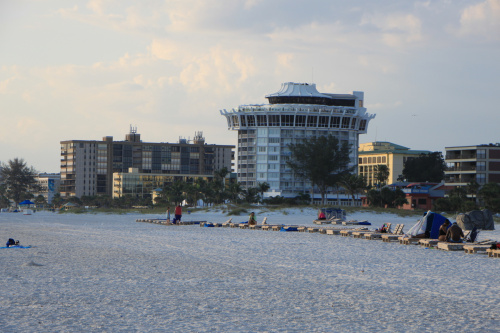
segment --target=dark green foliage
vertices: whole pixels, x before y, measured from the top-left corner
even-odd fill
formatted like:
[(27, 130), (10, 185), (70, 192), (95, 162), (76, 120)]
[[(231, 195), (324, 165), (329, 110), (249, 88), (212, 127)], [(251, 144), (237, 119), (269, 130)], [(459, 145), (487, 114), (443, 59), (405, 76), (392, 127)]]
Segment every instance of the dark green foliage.
[(2, 165), (2, 169), (0, 175), (1, 182), (5, 187), (5, 196), (9, 199), (13, 200), (16, 206), (20, 202), (34, 196), (29, 192), (36, 190), (36, 182), (35, 177), (37, 173), (33, 167), (28, 167), (26, 163), (23, 159), (15, 158), (14, 160), (10, 160), (5, 164)]
[(360, 175), (352, 174), (345, 174), (341, 179), (339, 183), (351, 197), (352, 199), (353, 204), (355, 199), (355, 194), (359, 193), (367, 189), (366, 181), (364, 177)]
[(372, 189), (368, 192), (367, 197), (370, 206), (383, 207), (392, 208), (396, 208), (408, 203), (405, 193), (401, 189), (397, 189), (393, 190), (388, 187), (384, 187), (380, 190)]
[(475, 203), (474, 200), (470, 200), (467, 196), (468, 190), (466, 187), (456, 187), (449, 192), (447, 198), (441, 198), (437, 200), (434, 204), (434, 209), (438, 211), (453, 212), (465, 212), (477, 209), (478, 208)]
[(496, 183), (487, 183), (478, 191), (478, 195), (482, 200), (484, 202), (485, 208), (489, 209), (495, 212), (500, 212), (500, 185)]
[(382, 186), (382, 185), (386, 185), (388, 179), (390, 174), (390, 171), (387, 165), (381, 164), (376, 166), (376, 170), (375, 177), (377, 181), (378, 184)]
[(444, 178), (444, 172), (446, 169), (446, 164), (443, 157), (441, 152), (434, 152), (427, 154), (422, 154), (418, 157), (413, 159), (409, 159), (405, 162), (403, 172), (403, 176), (406, 181), (413, 182), (435, 182), (440, 183)]
[(339, 140), (331, 135), (306, 139), (299, 143), (289, 145), (291, 153), (291, 159), (287, 163), (297, 176), (309, 181), (319, 189), (322, 199), (322, 205), (325, 201), (325, 196), (328, 188), (337, 184), (343, 175), (349, 172), (348, 165), (350, 161), (349, 155), (350, 151), (350, 146), (345, 142), (339, 145)]
[(310, 195), (308, 194), (302, 194), (300, 195), (299, 195), (294, 198), (285, 198), (281, 196), (276, 196), (267, 198), (263, 200), (263, 203), (270, 205), (292, 205), (290, 206), (299, 205), (306, 205), (310, 203)]

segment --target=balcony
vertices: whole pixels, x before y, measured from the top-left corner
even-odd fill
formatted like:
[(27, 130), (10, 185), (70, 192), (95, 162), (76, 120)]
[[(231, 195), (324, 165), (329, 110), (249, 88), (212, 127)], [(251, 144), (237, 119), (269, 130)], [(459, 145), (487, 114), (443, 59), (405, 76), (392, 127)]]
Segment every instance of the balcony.
[(474, 152), (463, 152), (458, 154), (452, 153), (450, 153), (446, 154), (445, 160), (454, 160), (473, 159), (477, 159), (477, 154)]

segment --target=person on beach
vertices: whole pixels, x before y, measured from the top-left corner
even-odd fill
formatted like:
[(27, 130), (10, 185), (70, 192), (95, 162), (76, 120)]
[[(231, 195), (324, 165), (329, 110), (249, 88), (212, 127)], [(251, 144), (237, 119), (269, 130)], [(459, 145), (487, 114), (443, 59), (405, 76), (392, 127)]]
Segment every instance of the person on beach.
[(256, 219), (255, 218), (255, 214), (256, 213), (252, 212), (251, 213), (249, 216), (248, 225), (256, 225), (257, 223)]
[(448, 230), (446, 236), (446, 240), (449, 242), (461, 243), (464, 236), (463, 230), (460, 228), (456, 222), (454, 222)]
[(326, 218), (325, 214), (321, 211), (319, 211), (318, 218), (318, 220), (326, 220)]
[(14, 239), (10, 238), (9, 238), (6, 244), (6, 247), (15, 246), (15, 245), (19, 245), (19, 241), (15, 241)]
[(438, 241), (446, 241), (446, 239), (447, 231), (450, 225), (450, 222), (447, 218), (444, 223), (440, 226), (439, 231)]
[(167, 207), (166, 214), (166, 222), (169, 223), (170, 223), (170, 207)]
[(182, 215), (182, 208), (179, 203), (175, 209), (175, 213), (174, 211), (175, 217), (175, 223), (177, 223), (181, 221)]

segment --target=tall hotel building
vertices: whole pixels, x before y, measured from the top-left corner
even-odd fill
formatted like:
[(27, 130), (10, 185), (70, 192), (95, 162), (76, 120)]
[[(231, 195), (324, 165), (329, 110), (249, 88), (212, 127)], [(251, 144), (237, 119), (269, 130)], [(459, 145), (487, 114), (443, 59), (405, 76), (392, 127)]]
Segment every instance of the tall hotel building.
[(376, 116), (368, 113), (363, 105), (364, 101), (364, 93), (355, 91), (351, 94), (334, 94), (318, 92), (315, 84), (284, 82), (279, 92), (265, 96), (270, 104), (261, 104), (241, 105), (236, 109), (219, 111), (226, 117), (229, 129), (238, 131), (238, 160), (237, 170), (239, 183), (247, 188), (266, 182), (270, 185), (270, 190), (265, 195), (270, 196), (280, 195), (284, 197), (294, 197), (301, 193), (310, 193), (311, 184), (303, 179), (296, 177), (286, 163), (290, 158), (291, 154), (289, 144), (299, 142), (304, 139), (321, 136), (332, 135), (338, 138), (341, 143), (346, 142), (351, 146), (350, 166), (357, 165), (359, 135), (367, 132), (368, 122)]
[[(139, 195), (144, 193), (143, 186), (137, 179), (146, 181), (151, 184), (154, 179), (160, 180), (155, 182), (156, 186), (166, 185), (177, 180), (184, 181), (199, 178), (208, 178), (213, 177), (215, 171), (225, 167), (232, 171), (233, 150), (235, 146), (225, 145), (210, 145), (206, 144), (201, 132), (197, 132), (191, 143), (181, 138), (178, 143), (166, 143), (142, 142), (135, 128), (131, 128), (124, 141), (113, 141), (113, 136), (105, 136), (102, 141), (90, 140), (77, 140), (61, 141), (61, 177), (60, 192), (62, 197), (102, 195), (119, 196), (124, 194)], [(133, 173), (134, 180), (129, 185), (135, 188), (124, 189), (124, 180), (129, 172)]]

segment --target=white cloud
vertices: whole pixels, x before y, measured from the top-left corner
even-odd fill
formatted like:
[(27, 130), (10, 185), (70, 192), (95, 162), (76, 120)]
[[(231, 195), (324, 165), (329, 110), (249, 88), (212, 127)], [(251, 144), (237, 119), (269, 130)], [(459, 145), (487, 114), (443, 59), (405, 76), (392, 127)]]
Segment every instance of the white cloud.
[(460, 19), (460, 26), (458, 29), (457, 33), (462, 36), (470, 36), (479, 37), (486, 40), (491, 39), (500, 40), (500, 0), (487, 0), (479, 4), (470, 6), (463, 10)]
[(387, 45), (394, 48), (404, 48), (410, 46), (423, 40), (421, 19), (412, 14), (400, 14), (392, 13), (394, 14), (383, 15), (377, 14), (364, 16), (361, 22), (361, 25), (371, 25), (380, 30), (382, 41)]

